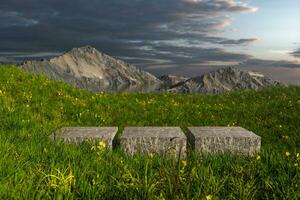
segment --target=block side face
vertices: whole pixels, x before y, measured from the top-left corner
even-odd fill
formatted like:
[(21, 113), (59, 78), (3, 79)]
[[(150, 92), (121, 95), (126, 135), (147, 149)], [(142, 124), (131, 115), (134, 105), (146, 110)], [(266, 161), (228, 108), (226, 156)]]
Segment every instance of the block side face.
[(249, 147), (249, 155), (254, 155), (259, 153), (261, 148), (261, 137), (257, 137), (259, 138), (254, 138), (252, 139), (250, 144)]
[(186, 149), (186, 137), (182, 131), (179, 127), (126, 127), (120, 139), (121, 148), (127, 153), (133, 155), (139, 152), (148, 154), (151, 153), (156, 153), (160, 155), (174, 155), (178, 156), (185, 157)]
[(173, 155), (183, 157), (185, 157), (186, 149), (186, 139), (180, 138), (176, 138), (172, 140), (168, 139), (169, 138), (148, 137), (129, 137), (125, 138), (121, 138), (121, 148), (127, 153), (131, 155), (133, 155), (139, 152), (147, 154), (154, 153), (156, 153), (160, 155)]
[(54, 133), (54, 139), (57, 140), (61, 140), (67, 143), (75, 143), (77, 144), (87, 140), (94, 142), (96, 142), (100, 140), (102, 140), (106, 143), (107, 147), (111, 149), (112, 147), (112, 142), (119, 128), (115, 127), (64, 127)]
[(125, 127), (123, 133), (121, 137), (123, 136), (126, 137), (130, 136), (135, 137), (145, 137), (145, 135), (146, 135), (150, 137), (156, 137), (165, 138), (174, 137), (185, 138), (185, 136), (181, 129), (178, 127)]
[(237, 154), (242, 155), (253, 155), (259, 152), (260, 150), (260, 139), (238, 138), (229, 137), (225, 138), (211, 137), (204, 137), (202, 138), (197, 138), (195, 141), (195, 146), (196, 152), (201, 154), (204, 153), (218, 154), (229, 153)]
[[(225, 132), (227, 130), (231, 130), (233, 129), (224, 128), (225, 131), (221, 133), (214, 134), (214, 132), (209, 132), (209, 130), (214, 130), (214, 127), (205, 128), (201, 128), (194, 127), (188, 129), (195, 137), (195, 151), (200, 154), (206, 153), (217, 154), (230, 153), (244, 155), (252, 155), (257, 153), (260, 151), (261, 143), (261, 138), (258, 136), (252, 137), (247, 134), (247, 136), (238, 134), (232, 134), (232, 132)], [(237, 131), (243, 131), (246, 129), (238, 128)], [(223, 131), (221, 128), (217, 127), (217, 131)], [(207, 131), (203, 134), (202, 130)], [(251, 134), (255, 134), (252, 131)]]

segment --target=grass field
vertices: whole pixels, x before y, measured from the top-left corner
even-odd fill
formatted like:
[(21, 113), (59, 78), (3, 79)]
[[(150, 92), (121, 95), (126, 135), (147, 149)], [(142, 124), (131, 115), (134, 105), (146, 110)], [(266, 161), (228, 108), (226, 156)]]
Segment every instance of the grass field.
[[(62, 82), (52, 81), (42, 76), (35, 76), (13, 66), (3, 65), (0, 69), (0, 199), (208, 199), (300, 199), (300, 87), (270, 88), (259, 91), (243, 91), (220, 95), (178, 94), (126, 94), (94, 94), (73, 88)], [(48, 136), (57, 129), (63, 126), (118, 126), (122, 128), (126, 126), (179, 126), (184, 128), (188, 126), (209, 126), (241, 126), (256, 133), (262, 137), (262, 150), (259, 155), (252, 157), (244, 157), (225, 155), (221, 156), (197, 156), (192, 153), (184, 160), (139, 155), (132, 157), (125, 155), (119, 148), (111, 152), (100, 147), (95, 149), (89, 142), (78, 146), (62, 144), (50, 140)]]

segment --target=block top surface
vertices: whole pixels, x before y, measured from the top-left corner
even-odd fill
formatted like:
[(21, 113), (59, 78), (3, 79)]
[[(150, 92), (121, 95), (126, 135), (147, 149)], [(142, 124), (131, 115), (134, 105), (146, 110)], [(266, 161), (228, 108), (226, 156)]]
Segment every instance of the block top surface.
[(56, 136), (65, 137), (98, 137), (104, 135), (113, 135), (117, 133), (118, 129), (117, 127), (64, 127), (62, 128), (56, 132)]
[(260, 137), (258, 136), (252, 132), (245, 129), (241, 127), (188, 127), (188, 129), (196, 138), (199, 137), (248, 137), (246, 138), (252, 137), (250, 138), (256, 137)]
[(185, 136), (180, 127), (125, 127), (123, 133), (121, 137), (152, 137), (167, 138), (174, 137), (185, 138)]

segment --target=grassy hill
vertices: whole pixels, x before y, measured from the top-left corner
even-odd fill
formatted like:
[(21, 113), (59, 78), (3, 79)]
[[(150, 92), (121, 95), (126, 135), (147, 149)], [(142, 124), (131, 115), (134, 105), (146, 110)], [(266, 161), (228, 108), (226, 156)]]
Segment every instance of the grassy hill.
[[(270, 88), (259, 91), (244, 91), (220, 95), (180, 94), (155, 93), (145, 94), (95, 94), (74, 88), (62, 82), (49, 80), (44, 77), (30, 74), (14, 66), (2, 65), (0, 69), (0, 199), (31, 199), (35, 198), (52, 199), (212, 199), (300, 199), (300, 87)], [(120, 126), (153, 126), (180, 126), (184, 128), (188, 126), (241, 126), (256, 133), (262, 137), (262, 152), (253, 158), (226, 155), (220, 156), (197, 156), (192, 153), (186, 160), (180, 161), (173, 159), (138, 155), (133, 157), (127, 156), (118, 149), (111, 152), (98, 148), (93, 148), (92, 144), (85, 143), (78, 146), (61, 144), (50, 140), (48, 136), (57, 129), (63, 126)]]

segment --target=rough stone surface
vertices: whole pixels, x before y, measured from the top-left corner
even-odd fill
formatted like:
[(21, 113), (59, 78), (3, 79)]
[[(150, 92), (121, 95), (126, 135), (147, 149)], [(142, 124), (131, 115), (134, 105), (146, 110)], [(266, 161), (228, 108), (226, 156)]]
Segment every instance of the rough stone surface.
[(265, 87), (272, 86), (283, 86), (286, 84), (271, 79), (258, 72), (244, 71), (236, 67), (227, 67), (220, 69), (186, 80), (174, 85), (169, 87), (170, 88), (166, 90), (170, 92), (187, 93), (221, 93), (240, 90), (245, 89), (252, 89), (257, 90)]
[(189, 79), (189, 77), (173, 75), (162, 75), (164, 76), (160, 76), (159, 79), (164, 83), (160, 86), (159, 90), (163, 90), (162, 91), (167, 89), (178, 84), (180, 85), (182, 83)]
[(183, 157), (185, 157), (186, 149), (186, 137), (182, 131), (179, 127), (126, 127), (120, 140), (121, 146), (124, 151), (132, 155), (138, 152), (150, 154), (151, 153), (156, 153), (160, 155), (173, 155)]
[(64, 142), (71, 143), (80, 143), (84, 141), (85, 140), (89, 140), (95, 142), (99, 141), (101, 140), (105, 142), (108, 148), (112, 149), (112, 143), (115, 136), (119, 128), (115, 127), (64, 127), (52, 134), (52, 138), (55, 140), (63, 140)]
[(86, 89), (95, 92), (108, 91), (106, 92), (131, 91), (141, 91), (148, 90), (152, 91), (161, 84), (161, 81), (153, 75), (123, 61), (107, 55), (90, 46), (86, 46), (79, 48), (75, 48), (59, 56), (54, 57), (50, 59), (38, 61), (34, 60), (25, 62), (19, 67), (36, 74), (42, 74), (52, 79), (64, 81), (79, 88)]
[(220, 153), (230, 153), (242, 155), (252, 155), (257, 153), (260, 151), (261, 143), (261, 138), (252, 132), (240, 127), (189, 127), (188, 135), (189, 139), (194, 147), (196, 152), (200, 154), (205, 153), (219, 154)]

